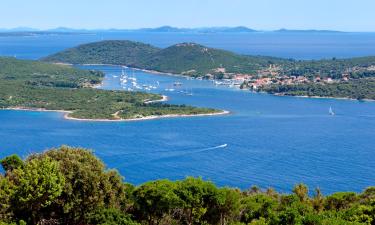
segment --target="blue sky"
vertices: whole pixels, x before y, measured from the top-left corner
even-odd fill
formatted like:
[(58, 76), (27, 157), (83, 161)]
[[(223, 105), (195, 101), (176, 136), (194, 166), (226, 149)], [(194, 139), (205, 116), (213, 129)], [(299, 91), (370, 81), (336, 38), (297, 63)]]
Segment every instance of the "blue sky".
[(63, 26), (67, 27), (92, 29), (97, 28), (128, 28), (155, 27), (166, 25), (181, 27), (235, 26), (243, 26), (263, 30), (270, 30), (282, 28), (295, 29), (326, 29), (348, 31), (375, 31), (375, 0), (132, 0), (9, 0), (1, 0), (0, 7), (0, 28), (25, 27), (34, 27), (43, 29)]

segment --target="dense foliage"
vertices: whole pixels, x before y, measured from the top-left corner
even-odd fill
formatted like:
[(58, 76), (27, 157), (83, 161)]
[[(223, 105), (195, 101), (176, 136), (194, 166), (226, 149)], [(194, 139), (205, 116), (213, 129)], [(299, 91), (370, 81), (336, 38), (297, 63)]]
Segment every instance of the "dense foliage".
[(286, 60), (271, 57), (251, 56), (245, 56), (232, 53), (227, 51), (206, 47), (198, 44), (190, 43), (186, 43), (178, 44), (164, 49), (160, 49), (139, 42), (123, 41), (104, 41), (81, 45), (75, 48), (69, 49), (41, 59), (50, 62), (60, 62), (76, 64), (94, 64), (98, 63), (124, 65), (145, 69), (178, 74), (184, 74), (194, 76), (203, 76), (209, 73), (215, 73), (216, 68), (225, 68), (227, 72), (233, 72), (250, 73), (267, 66), (271, 63), (278, 63)]
[(307, 96), (312, 97), (316, 96), (323, 97), (334, 97), (356, 99), (360, 100), (369, 99), (375, 99), (375, 79), (360, 79), (358, 80), (354, 80), (343, 82), (331, 84), (321, 84), (317, 83), (313, 84), (284, 85), (279, 85), (275, 84), (261, 88), (257, 91), (263, 91), (274, 94), (286, 95), (295, 96)]
[(229, 73), (254, 73), (258, 70), (267, 66), (272, 62), (277, 63), (280, 59), (269, 57), (248, 56), (240, 55), (230, 52), (218, 49), (210, 48), (194, 43), (182, 43), (161, 50), (152, 55), (148, 58), (135, 66), (147, 69), (171, 73), (195, 76), (204, 76), (207, 74), (216, 74), (218, 68), (225, 68), (225, 71)]
[(341, 79), (343, 74), (346, 74), (353, 78), (357, 79), (358, 78), (375, 77), (375, 70), (365, 71), (367, 70), (361, 70), (361, 68), (366, 68), (371, 66), (375, 66), (375, 57), (357, 57), (359, 58), (341, 59), (335, 59), (337, 58), (318, 60), (310, 60), (300, 61), (291, 60), (281, 64), (283, 74), (287, 75), (313, 77), (318, 76), (323, 77), (329, 77), (335, 79)]
[(194, 43), (187, 43), (177, 44), (164, 49), (159, 49), (150, 45), (137, 42), (125, 41), (104, 41), (81, 45), (46, 57), (41, 60), (52, 62), (60, 62), (76, 64), (93, 64), (98, 63), (124, 65), (137, 67), (151, 70), (196, 76), (203, 76), (209, 73), (214, 73), (216, 68), (225, 68), (227, 73), (256, 73), (257, 70), (266, 69), (271, 65), (275, 65), (279, 67), (279, 72), (284, 75), (313, 77), (318, 75), (322, 77), (341, 78), (343, 73), (347, 73), (352, 77), (356, 78), (371, 77), (375, 77), (375, 71), (359, 71), (355, 68), (367, 67), (375, 65), (375, 57), (365, 57), (345, 59), (302, 60), (285, 59), (272, 57), (239, 55), (234, 53), (218, 49), (210, 48)]
[(76, 64), (102, 64), (125, 65), (132, 65), (137, 63), (148, 57), (159, 50), (159, 49), (150, 45), (138, 42), (126, 41), (127, 40), (122, 41), (105, 41), (94, 43), (85, 44), (77, 47), (68, 49), (50, 56), (44, 58), (41, 60), (52, 62), (60, 62)]
[(114, 170), (108, 170), (103, 163), (88, 150), (63, 146), (61, 148), (49, 150), (43, 153), (31, 155), (24, 160), (14, 155), (1, 160), (5, 172), (0, 178), (0, 224), (99, 224), (116, 225), (156, 224), (165, 225), (174, 224), (199, 225), (203, 224), (238, 225), (246, 224), (259, 225), (289, 224), (308, 225), (332, 225), (359, 224), (370, 225), (375, 224), (375, 187), (370, 187), (360, 194), (352, 192), (340, 192), (324, 197), (318, 188), (311, 196), (307, 186), (300, 184), (295, 186), (290, 194), (280, 194), (271, 189), (263, 190), (253, 187), (245, 191), (224, 187), (217, 187), (211, 182), (196, 178), (189, 177), (180, 181), (158, 180), (145, 183), (139, 186), (135, 186), (123, 182), (123, 178)]
[(144, 102), (152, 100), (158, 100), (162, 97), (155, 94), (136, 92), (114, 91), (103, 90), (91, 88), (92, 85), (96, 85), (100, 83), (103, 77), (103, 73), (95, 71), (90, 71), (80, 70), (64, 65), (55, 65), (33, 61), (18, 60), (10, 58), (0, 58), (0, 108), (38, 108), (50, 110), (63, 110), (73, 112), (69, 115), (74, 118), (97, 119), (125, 119), (149, 116), (153, 115), (180, 114), (196, 114), (218, 112), (217, 110), (192, 107), (182, 105), (146, 104)]

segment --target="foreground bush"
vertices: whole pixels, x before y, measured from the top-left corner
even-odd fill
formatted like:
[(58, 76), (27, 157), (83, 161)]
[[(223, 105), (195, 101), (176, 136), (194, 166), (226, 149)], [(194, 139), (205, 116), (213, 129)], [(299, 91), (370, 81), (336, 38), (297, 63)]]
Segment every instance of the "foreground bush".
[(247, 224), (258, 225), (295, 224), (308, 225), (375, 224), (375, 187), (370, 187), (360, 194), (349, 192), (340, 192), (325, 197), (318, 188), (310, 198), (308, 187), (302, 184), (296, 185), (290, 194), (280, 194), (270, 189), (264, 191), (254, 187), (246, 191), (229, 188), (219, 188), (211, 182), (196, 178), (189, 177), (184, 180), (178, 181), (160, 180), (148, 182), (137, 187), (123, 182), (123, 178), (114, 170), (108, 170), (103, 163), (88, 150), (63, 146), (61, 148), (49, 150), (43, 153), (31, 155), (24, 160), (15, 155), (7, 157), (0, 161), (6, 173), (0, 175), (0, 225), (11, 224), (95, 224), (116, 225), (156, 224), (165, 225), (169, 224), (194, 225), (203, 224), (238, 225)]

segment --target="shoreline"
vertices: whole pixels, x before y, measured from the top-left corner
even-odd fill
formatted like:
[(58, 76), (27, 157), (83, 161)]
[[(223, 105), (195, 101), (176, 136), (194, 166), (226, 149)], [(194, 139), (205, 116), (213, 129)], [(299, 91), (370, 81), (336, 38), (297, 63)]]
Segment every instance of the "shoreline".
[[(182, 74), (176, 74), (164, 72), (154, 71), (156, 70), (150, 70), (132, 67), (124, 66), (125, 65), (107, 64), (77, 64), (61, 63), (57, 63), (55, 64), (68, 65), (74, 66), (73, 65), (94, 66), (108, 66), (121, 67), (125, 67), (139, 71), (145, 72), (158, 75), (162, 75), (178, 77), (187, 78), (192, 78), (191, 76), (187, 76)], [(309, 98), (314, 99), (328, 99), (343, 100), (360, 101), (371, 102), (375, 102), (375, 99), (362, 99), (360, 100), (352, 98), (346, 97), (331, 97), (327, 96), (325, 97), (321, 96), (317, 96), (297, 95), (288, 95), (280, 93), (257, 92), (256, 92), (254, 93), (264, 93), (276, 96), (285, 97)]]
[[(127, 122), (136, 121), (151, 120), (167, 118), (190, 117), (214, 116), (223, 115), (227, 115), (231, 113), (230, 111), (225, 110), (221, 110), (221, 112), (212, 113), (192, 114), (172, 114), (148, 116), (144, 117), (136, 118), (124, 119), (120, 118), (108, 119), (91, 119), (79, 118), (71, 117), (70, 114), (74, 112), (73, 111), (63, 110), (52, 110), (41, 108), (16, 107), (10, 107), (6, 108), (2, 108), (1, 110), (27, 111), (42, 112), (53, 112), (62, 113), (64, 119), (69, 120), (89, 122)], [(163, 98), (159, 100), (146, 101), (145, 103), (148, 104), (156, 102), (161, 102), (166, 101), (168, 100), (168, 96), (163, 95)], [(119, 111), (111, 115), (117, 116), (120, 111)]]
[(225, 110), (221, 110), (223, 111), (215, 113), (197, 114), (171, 114), (156, 116), (149, 116), (137, 118), (123, 119), (83, 119), (71, 117), (69, 116), (70, 112), (64, 115), (64, 119), (69, 120), (79, 121), (92, 122), (126, 122), (139, 121), (152, 120), (170, 118), (189, 117), (196, 117), (211, 116), (226, 115), (230, 114), (230, 111)]
[(145, 104), (149, 104), (153, 103), (164, 102), (169, 100), (168, 96), (164, 95), (160, 95), (162, 96), (162, 99), (154, 100), (148, 100), (144, 101)]
[(193, 77), (181, 74), (176, 74), (167, 72), (163, 72), (152, 70), (145, 69), (133, 67), (130, 67), (125, 65), (107, 64), (99, 64), (101, 63), (95, 64), (77, 64), (67, 63), (55, 62), (52, 64), (71, 66), (79, 65), (84, 66), (103, 66), (122, 67), (126, 67), (135, 70), (149, 73), (159, 75), (164, 75), (178, 77), (191, 78)]
[(316, 96), (298, 95), (287, 95), (279, 93), (273, 93), (275, 94), (264, 92), (262, 93), (264, 93), (276, 96), (283, 97), (290, 97), (303, 98), (320, 99), (325, 99), (342, 100), (358, 101), (373, 102), (375, 101), (374, 99), (362, 99), (360, 100), (352, 98), (346, 97), (338, 97), (320, 96)]

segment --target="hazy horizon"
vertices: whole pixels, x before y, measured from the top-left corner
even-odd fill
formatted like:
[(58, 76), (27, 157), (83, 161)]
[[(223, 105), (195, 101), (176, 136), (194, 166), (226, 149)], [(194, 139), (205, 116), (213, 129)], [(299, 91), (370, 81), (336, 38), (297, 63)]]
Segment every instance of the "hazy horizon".
[(31, 27), (26, 26), (10, 27), (9, 28), (5, 27), (0, 27), (0, 32), (3, 31), (38, 31), (61, 30), (65, 29), (70, 30), (78, 30), (97, 31), (104, 30), (102, 31), (111, 30), (126, 30), (133, 31), (131, 30), (152, 29), (156, 29), (165, 27), (169, 27), (179, 29), (188, 29), (192, 30), (207, 29), (233, 28), (241, 27), (253, 30), (256, 32), (268, 32), (284, 30), (293, 31), (326, 31), (354, 33), (374, 33), (375, 31), (349, 31), (329, 29), (316, 29), (312, 28), (298, 29), (294, 29), (286, 27), (282, 27), (275, 29), (256, 29), (252, 27), (244, 26), (240, 25), (236, 26), (215, 26), (193, 27), (180, 27), (168, 25), (158, 25), (160, 26), (148, 27), (138, 27), (134, 28), (120, 27), (103, 27), (95, 28), (77, 27), (59, 26), (47, 28)]
[(203, 1), (193, 0), (185, 2), (170, 0), (162, 0), (155, 2), (143, 0), (134, 1), (126, 0), (109, 0), (104, 3), (98, 0), (86, 1), (88, 0), (79, 1), (67, 0), (63, 2), (52, 2), (40, 0), (31, 1), (19, 0), (2, 2), (2, 13), (0, 17), (0, 27), (7, 29), (23, 27), (37, 28), (43, 30), (52, 29), (58, 27), (67, 27), (75, 29), (124, 29), (153, 28), (168, 25), (174, 27), (190, 28), (213, 27), (230, 27), (245, 26), (252, 29), (265, 31), (282, 29), (299, 30), (328, 30), (352, 32), (375, 32), (375, 15), (372, 11), (375, 6), (375, 2), (370, 0), (358, 0), (354, 2), (345, 2), (338, 0), (325, 1), (321, 0), (311, 1), (289, 0), (282, 1), (274, 0), (257, 1), (237, 0), (229, 2), (224, 0), (209, 0)]

